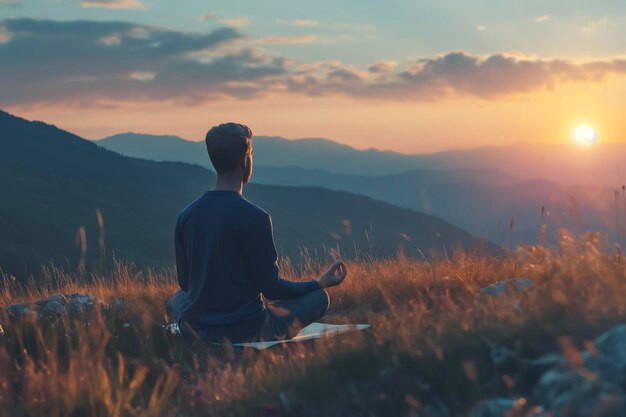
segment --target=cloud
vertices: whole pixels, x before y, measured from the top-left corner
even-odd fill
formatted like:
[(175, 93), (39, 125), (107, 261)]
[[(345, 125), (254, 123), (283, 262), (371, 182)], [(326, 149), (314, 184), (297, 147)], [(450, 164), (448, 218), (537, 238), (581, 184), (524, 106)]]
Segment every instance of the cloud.
[(131, 73), (130, 72), (129, 77), (135, 80), (142, 81), (152, 81), (156, 77), (156, 73), (148, 71), (136, 71)]
[(303, 27), (315, 27), (319, 26), (319, 21), (315, 20), (303, 19), (293, 19), (289, 20), (281, 19), (276, 19), (275, 22), (280, 24), (287, 25)]
[(21, 0), (0, 0), (0, 6), (16, 7), (21, 5), (22, 4)]
[(122, 9), (144, 9), (145, 7), (140, 0), (82, 0), (81, 3), (82, 6), (88, 8), (99, 8)]
[(275, 36), (258, 39), (256, 42), (260, 44), (268, 45), (285, 44), (299, 44), (312, 43), (318, 40), (319, 36), (314, 34), (298, 36)]
[(25, 105), (61, 102), (100, 105), (124, 101), (143, 102), (174, 101), (181, 103), (196, 103), (227, 96), (244, 99), (280, 92), (312, 96), (340, 96), (362, 99), (406, 101), (423, 101), (465, 96), (488, 100), (519, 94), (550, 90), (563, 83), (601, 82), (610, 76), (618, 74), (626, 75), (626, 59), (592, 60), (577, 62), (561, 59), (544, 59), (532, 55), (501, 53), (479, 56), (460, 50), (429, 58), (402, 61), (378, 61), (360, 68), (335, 60), (312, 63), (299, 63), (287, 57), (274, 56), (263, 50), (249, 45), (310, 42), (318, 40), (312, 35), (297, 37), (275, 37), (247, 40), (236, 28), (224, 27), (204, 33), (175, 31), (156, 27), (116, 21), (54, 21), (27, 19), (7, 19), (0, 22), (0, 105)]
[(242, 28), (248, 26), (251, 22), (251, 18), (243, 16), (239, 17), (220, 17), (217, 13), (213, 12), (207, 12), (209, 13), (204, 13), (198, 16), (198, 20), (202, 22), (207, 21), (216, 21), (222, 24), (236, 28)]
[(219, 22), (223, 24), (237, 28), (242, 28), (248, 26), (252, 20), (248, 17), (233, 17), (231, 18), (223, 18), (219, 19)]
[(379, 61), (368, 68), (369, 71), (373, 73), (388, 73), (398, 66), (398, 62), (396, 61)]
[(483, 32), (487, 30), (487, 27), (483, 25), (479, 25), (475, 27), (478, 32)]
[(591, 33), (595, 32), (600, 28), (608, 23), (608, 17), (604, 17), (600, 19), (595, 21), (590, 22), (581, 28), (582, 33)]
[(549, 20), (551, 18), (547, 15), (543, 15), (535, 18), (535, 21), (541, 23), (539, 22), (544, 22)]
[(311, 95), (343, 95), (352, 97), (397, 100), (434, 100), (452, 96), (468, 96), (489, 99), (541, 90), (548, 90), (560, 83), (575, 82), (598, 82), (612, 74), (626, 74), (626, 60), (591, 61), (583, 63), (575, 63), (565, 60), (554, 59), (550, 60), (526, 58), (505, 54), (495, 54), (484, 57), (475, 56), (460, 50), (433, 58), (417, 60), (401, 71), (390, 65), (376, 65), (364, 71), (348, 67), (330, 68), (320, 75), (320, 70), (305, 69), (289, 76), (289, 89)]
[(27, 19), (10, 19), (0, 23), (11, 37), (0, 45), (0, 101), (2, 105), (54, 102), (63, 101), (95, 104), (102, 102), (125, 100), (144, 101), (175, 100), (194, 102), (224, 95), (246, 98), (267, 92), (272, 86), (272, 77), (286, 73), (287, 60), (267, 56), (264, 52), (248, 47), (225, 53), (221, 48), (241, 38), (241, 34), (233, 28), (220, 28), (207, 33), (186, 33), (124, 22), (105, 22), (83, 21), (62, 22)]
[(213, 20), (217, 18), (217, 13), (213, 12), (206, 12), (208, 13), (204, 13), (198, 16), (198, 21), (204, 22), (205, 21)]

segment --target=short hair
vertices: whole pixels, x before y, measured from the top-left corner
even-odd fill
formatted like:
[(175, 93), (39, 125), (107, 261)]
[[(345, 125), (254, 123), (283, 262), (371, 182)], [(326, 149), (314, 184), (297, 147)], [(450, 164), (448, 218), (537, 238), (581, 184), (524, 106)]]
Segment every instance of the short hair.
[(251, 129), (247, 126), (242, 124), (230, 122), (212, 127), (206, 134), (205, 142), (210, 159), (217, 173), (219, 174), (233, 171), (251, 149), (251, 139), (253, 135)]

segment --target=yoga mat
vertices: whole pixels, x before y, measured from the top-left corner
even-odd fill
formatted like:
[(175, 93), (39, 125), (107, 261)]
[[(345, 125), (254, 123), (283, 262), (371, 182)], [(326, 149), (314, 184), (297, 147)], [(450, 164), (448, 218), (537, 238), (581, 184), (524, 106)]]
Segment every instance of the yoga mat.
[(303, 328), (297, 335), (290, 339), (270, 341), (238, 343), (233, 343), (233, 346), (242, 347), (251, 347), (258, 350), (263, 350), (278, 344), (287, 343), (295, 343), (313, 339), (317, 339), (323, 337), (332, 336), (351, 331), (361, 331), (372, 326), (369, 324), (343, 324), (337, 325), (333, 324), (319, 323), (315, 322)]
[[(333, 336), (350, 331), (361, 331), (372, 326), (369, 324), (328, 324), (315, 322), (303, 328), (297, 335), (290, 339), (267, 341), (237, 343), (233, 343), (233, 346), (240, 347), (250, 347), (259, 350), (263, 350), (279, 344), (288, 343), (295, 343), (329, 336)], [(173, 335), (180, 335), (180, 330), (177, 323), (173, 323), (164, 326), (165, 331)]]

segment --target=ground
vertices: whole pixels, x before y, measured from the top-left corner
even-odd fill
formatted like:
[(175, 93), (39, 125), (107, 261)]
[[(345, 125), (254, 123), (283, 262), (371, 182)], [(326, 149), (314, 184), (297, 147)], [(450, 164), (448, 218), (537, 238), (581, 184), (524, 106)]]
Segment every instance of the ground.
[[(176, 289), (173, 271), (142, 272), (122, 263), (108, 275), (87, 277), (50, 270), (44, 283), (19, 284), (6, 277), (0, 289), (0, 306), (47, 298), (50, 294), (79, 292), (93, 295), (106, 303), (85, 316), (52, 320), (11, 320), (4, 312), (0, 319), (4, 331), (0, 336), (0, 416), (161, 416), (240, 416), (447, 416), (466, 415), (483, 399), (500, 397), (532, 402), (535, 380), (514, 363), (493, 359), (497, 352), (527, 361), (554, 351), (575, 362), (577, 353), (589, 348), (591, 340), (612, 326), (626, 322), (626, 272), (622, 258), (603, 249), (598, 236), (590, 234), (577, 240), (565, 233), (558, 248), (525, 247), (497, 256), (460, 251), (436, 258), (357, 259), (349, 262), (349, 275), (344, 285), (329, 290), (332, 299), (327, 322), (371, 322), (371, 329), (338, 337), (277, 347), (260, 352), (226, 346), (213, 346), (166, 335), (160, 326), (172, 320), (165, 311), (165, 301)], [(489, 284), (514, 277), (532, 278), (533, 284), (528, 290), (499, 297), (486, 296), (479, 290)], [(306, 264), (298, 275), (284, 262), (283, 271), (289, 279), (305, 279), (318, 275), (325, 265)], [(119, 310), (105, 307), (112, 299), (123, 299), (125, 307)]]

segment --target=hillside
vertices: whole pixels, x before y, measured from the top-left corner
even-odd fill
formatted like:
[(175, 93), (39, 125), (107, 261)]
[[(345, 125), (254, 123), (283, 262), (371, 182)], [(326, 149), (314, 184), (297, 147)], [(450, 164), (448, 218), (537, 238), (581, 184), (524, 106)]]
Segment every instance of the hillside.
[[(63, 309), (61, 315), (21, 321), (4, 319), (1, 307), (0, 360), (0, 416), (111, 416), (121, 409), (120, 416), (214, 416), (355, 417), (366, 416), (495, 417), (582, 416), (613, 417), (626, 415), (624, 344), (626, 340), (625, 312), (626, 278), (622, 257), (604, 255), (592, 235), (580, 240), (566, 237), (555, 251), (543, 247), (522, 248), (511, 256), (485, 257), (457, 252), (443, 259), (428, 262), (409, 258), (348, 261), (349, 276), (340, 287), (330, 288), (331, 309), (324, 320), (336, 323), (370, 323), (366, 331), (275, 347), (259, 352), (227, 346), (217, 346), (168, 334), (160, 327), (170, 320), (164, 302), (177, 290), (173, 271), (147, 275), (123, 268), (89, 282), (65, 273), (57, 277), (58, 286), (43, 285), (33, 289), (11, 284), (0, 295), (0, 306), (59, 298), (59, 294), (90, 293), (105, 304), (93, 303), (94, 314), (73, 315), (71, 307)], [(524, 292), (510, 291), (495, 297), (484, 294), (485, 286), (520, 275), (532, 283)], [(292, 279), (306, 279), (319, 273), (325, 265), (314, 264), (301, 275), (288, 275)]]
[[(214, 174), (199, 166), (173, 162), (157, 162), (127, 157), (104, 149), (77, 136), (41, 122), (32, 122), (0, 112), (0, 184), (3, 194), (0, 203), (0, 264), (4, 272), (20, 276), (38, 271), (40, 265), (53, 261), (58, 267), (73, 270), (80, 264), (81, 257), (89, 270), (111, 264), (111, 257), (130, 260), (141, 266), (171, 266), (173, 262), (172, 234), (176, 214), (190, 201), (212, 186)], [(274, 218), (276, 242), (280, 253), (297, 260), (303, 246), (313, 253), (326, 253), (328, 248), (337, 247), (348, 256), (353, 255), (355, 246), (372, 255), (381, 256), (394, 255), (401, 244), (405, 253), (417, 255), (420, 251), (439, 250), (460, 245), (467, 247), (480, 242), (467, 233), (435, 217), (347, 193), (318, 189), (251, 185), (244, 190), (246, 196), (269, 211)], [(98, 210), (101, 214), (102, 228), (99, 224)]]

